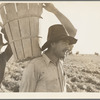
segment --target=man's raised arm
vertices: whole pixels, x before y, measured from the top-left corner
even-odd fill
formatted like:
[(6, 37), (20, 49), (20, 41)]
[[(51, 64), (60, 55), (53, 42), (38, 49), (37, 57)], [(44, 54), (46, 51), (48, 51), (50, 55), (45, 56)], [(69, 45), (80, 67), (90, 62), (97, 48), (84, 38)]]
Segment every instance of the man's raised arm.
[(53, 13), (59, 20), (65, 28), (70, 36), (75, 37), (77, 31), (67, 17), (62, 14), (52, 3), (44, 3), (44, 8), (48, 11)]

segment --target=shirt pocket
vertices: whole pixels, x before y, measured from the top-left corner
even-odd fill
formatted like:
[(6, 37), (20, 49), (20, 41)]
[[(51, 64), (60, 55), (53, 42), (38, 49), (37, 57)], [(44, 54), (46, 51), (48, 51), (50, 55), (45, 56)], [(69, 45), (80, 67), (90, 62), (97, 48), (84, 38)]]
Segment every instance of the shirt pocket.
[(60, 88), (59, 81), (58, 79), (53, 79), (51, 80), (47, 80), (46, 83), (46, 87), (48, 92), (60, 92)]

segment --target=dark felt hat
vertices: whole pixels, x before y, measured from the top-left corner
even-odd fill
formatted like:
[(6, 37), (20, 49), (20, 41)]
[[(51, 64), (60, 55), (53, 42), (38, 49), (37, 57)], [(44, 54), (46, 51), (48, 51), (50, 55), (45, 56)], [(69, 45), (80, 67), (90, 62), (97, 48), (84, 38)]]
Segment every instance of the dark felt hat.
[(49, 47), (49, 45), (53, 42), (54, 42), (64, 39), (69, 40), (69, 44), (72, 45), (70, 44), (75, 44), (77, 41), (78, 40), (70, 36), (68, 36), (68, 34), (63, 26), (64, 25), (58, 24), (54, 25), (49, 28), (48, 34), (47, 41), (42, 47), (42, 51)]

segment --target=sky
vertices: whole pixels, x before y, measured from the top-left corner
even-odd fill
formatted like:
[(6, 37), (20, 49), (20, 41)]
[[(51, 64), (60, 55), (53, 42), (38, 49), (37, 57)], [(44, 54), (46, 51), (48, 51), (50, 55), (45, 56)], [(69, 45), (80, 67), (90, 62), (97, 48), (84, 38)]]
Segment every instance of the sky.
[[(77, 34), (76, 34), (75, 38), (79, 40), (78, 41), (76, 45), (75, 43), (73, 50), (73, 53), (76, 53), (78, 50), (80, 54), (94, 54), (96, 52), (100, 54), (100, 46), (98, 46), (100, 41), (100, 1), (58, 1), (60, 2), (56, 1), (58, 2), (52, 2), (56, 8), (66, 16), (71, 22), (77, 30)], [(58, 24), (60, 23), (59, 21), (54, 14), (50, 13), (43, 9), (43, 11), (42, 15), (41, 15), (43, 19), (40, 19), (39, 34), (39, 35), (43, 37), (40, 40), (40, 46), (41, 46), (46, 42), (49, 25), (50, 26), (54, 24)]]
[[(63, 1), (65, 2), (57, 2), (53, 3), (57, 9), (63, 13), (72, 23), (77, 30), (77, 34), (76, 34), (75, 38), (79, 39), (78, 40), (77, 44), (75, 44), (73, 49), (73, 53), (77, 53), (75, 52), (79, 51), (79, 53), (84, 54), (94, 54), (95, 52), (100, 53), (100, 46), (98, 46), (100, 41), (100, 1), (96, 2), (92, 1), (65, 1), (67, 2)], [(44, 37), (47, 36), (47, 31), (46, 29), (53, 24), (58, 23), (60, 23), (58, 19), (51, 13), (47, 12), (48, 11), (43, 10), (43, 14), (42, 15), (43, 19), (40, 20), (42, 20), (40, 24), (40, 26), (41, 26), (43, 30), (41, 30), (40, 35), (42, 31), (43, 37), (42, 42), (43, 44), (46, 38)]]

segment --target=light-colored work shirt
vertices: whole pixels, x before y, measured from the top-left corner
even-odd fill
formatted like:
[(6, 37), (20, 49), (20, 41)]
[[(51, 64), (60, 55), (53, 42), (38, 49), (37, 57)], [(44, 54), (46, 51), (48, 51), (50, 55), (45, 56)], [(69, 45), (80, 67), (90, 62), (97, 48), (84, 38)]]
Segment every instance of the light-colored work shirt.
[(64, 91), (65, 81), (65, 75), (62, 67), (62, 63), (59, 59), (58, 65), (57, 63), (57, 67), (46, 55), (46, 54), (41, 55), (43, 56), (33, 59), (25, 69), (23, 75), (22, 80), (21, 82), (19, 91), (22, 92), (62, 92)]

